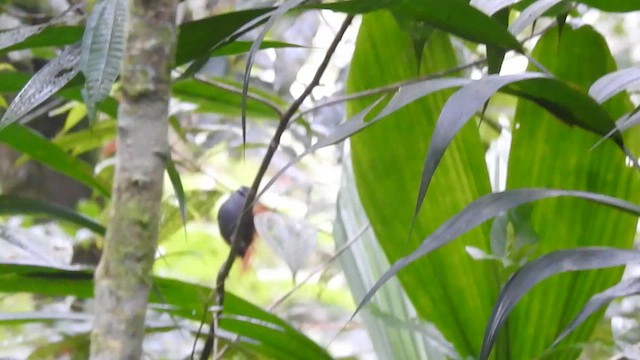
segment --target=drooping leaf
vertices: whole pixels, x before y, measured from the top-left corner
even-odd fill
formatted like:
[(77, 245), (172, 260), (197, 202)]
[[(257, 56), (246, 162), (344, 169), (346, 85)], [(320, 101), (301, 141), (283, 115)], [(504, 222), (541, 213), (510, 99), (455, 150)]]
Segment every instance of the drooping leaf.
[(119, 73), (120, 65), (125, 46), (125, 26), (127, 14), (127, 0), (101, 0), (93, 8), (87, 22), (82, 42), (82, 50), (80, 60), (80, 68), (84, 75), (85, 82), (82, 94), (90, 121), (94, 121), (96, 116), (96, 104), (108, 96)]
[(77, 46), (67, 47), (59, 56), (49, 62), (32, 77), (14, 99), (0, 121), (0, 131), (8, 125), (18, 120), (43, 102), (67, 84), (78, 73), (79, 69), (80, 48)]
[[(602, 135), (599, 131), (585, 131), (583, 126), (568, 127), (532, 103), (521, 98), (518, 102), (513, 120), (513, 134), (507, 174), (507, 188), (538, 187), (579, 190), (605, 194), (636, 203), (640, 202), (638, 171), (625, 165), (625, 155), (610, 141), (593, 150), (589, 150)], [(621, 278), (620, 268), (595, 272), (575, 274), (549, 279), (543, 288), (533, 289), (514, 310), (508, 321), (508, 330), (497, 342), (508, 341), (510, 350), (507, 358), (537, 358), (552, 344), (557, 335), (593, 294), (613, 285)], [(588, 246), (608, 246), (627, 249), (633, 244), (637, 219), (621, 212), (575, 199), (555, 199), (534, 204), (530, 222), (539, 239), (532, 258), (557, 250)], [(556, 78), (558, 82), (568, 85), (581, 97), (598, 78), (615, 70), (615, 62), (603, 37), (591, 27), (585, 26), (575, 29), (567, 26), (561, 32), (556, 28), (551, 29), (541, 37), (532, 53)], [(575, 360), (580, 354), (580, 345), (589, 339), (598, 319), (595, 315), (573, 332), (553, 354), (554, 360)], [(620, 94), (600, 106), (591, 96), (582, 106), (579, 117), (592, 118), (593, 113), (603, 119), (615, 119), (631, 109), (630, 103)], [(637, 152), (637, 133), (630, 133), (626, 144)], [(581, 103), (578, 99), (572, 100), (569, 94), (560, 96), (570, 102)], [(553, 96), (554, 89), (548, 89), (546, 94)], [(575, 59), (590, 59), (579, 62)]]
[[(484, 360), (488, 359), (494, 342), (500, 329), (511, 311), (522, 297), (537, 284), (548, 277), (564, 272), (597, 269), (620, 266), (640, 261), (640, 251), (610, 248), (586, 247), (572, 250), (561, 250), (547, 254), (527, 264), (515, 273), (504, 286), (499, 296), (488, 324), (479, 359)], [(555, 305), (552, 303), (547, 304), (551, 307)]]
[(0, 195), (0, 214), (5, 215), (46, 215), (56, 219), (68, 221), (69, 222), (88, 229), (99, 235), (104, 235), (106, 230), (104, 226), (92, 219), (68, 209), (42, 201), (34, 199), (26, 198), (10, 195)]
[(640, 294), (640, 278), (636, 277), (621, 281), (621, 282), (593, 296), (584, 306), (580, 312), (562, 332), (556, 339), (552, 345), (552, 347), (557, 345), (561, 341), (587, 319), (591, 315), (602, 308), (608, 305), (617, 298)]
[(166, 162), (166, 170), (170, 180), (176, 197), (178, 201), (179, 208), (182, 221), (185, 233), (187, 232), (186, 227), (187, 223), (186, 202), (186, 197), (180, 176), (178, 172), (172, 159), (169, 157)]
[(507, 7), (516, 3), (520, 2), (522, 0), (471, 0), (470, 5), (476, 8), (486, 14), (490, 16)]
[(640, 84), (640, 67), (632, 67), (625, 69), (619, 70), (605, 75), (598, 79), (589, 89), (589, 95), (593, 97), (597, 102), (602, 103), (621, 92), (639, 84)]
[(248, 54), (243, 81), (242, 93), (241, 112), (242, 140), (244, 146), (246, 143), (246, 108), (249, 89), (249, 82), (255, 56), (261, 45), (267, 33), (280, 18), (285, 15), (288, 11), (305, 1), (303, 0), (287, 0), (277, 7), (269, 17), (263, 28), (254, 41)]
[(526, 8), (518, 17), (509, 27), (509, 32), (515, 36), (519, 34), (527, 27), (536, 21), (537, 19), (554, 6), (566, 0), (538, 0)]
[(79, 181), (104, 195), (109, 196), (110, 190), (107, 186), (96, 179), (93, 175), (92, 167), (87, 163), (75, 157), (68, 154), (65, 150), (31, 130), (17, 124), (13, 124), (4, 128), (0, 133), (0, 142), (4, 143), (52, 169)]
[[(506, 49), (499, 47), (491, 45), (486, 46), (488, 74), (499, 74), (502, 67), (502, 64), (506, 53)], [(493, 14), (490, 16), (506, 28), (508, 28), (509, 22), (510, 8), (506, 7), (506, 8), (501, 9)]]

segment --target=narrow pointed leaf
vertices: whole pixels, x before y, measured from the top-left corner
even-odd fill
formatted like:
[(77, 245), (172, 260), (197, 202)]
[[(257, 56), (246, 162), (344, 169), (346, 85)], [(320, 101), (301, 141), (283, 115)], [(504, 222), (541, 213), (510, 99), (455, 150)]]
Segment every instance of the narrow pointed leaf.
[(539, 18), (547, 11), (556, 5), (565, 0), (538, 0), (526, 8), (514, 22), (509, 27), (509, 32), (513, 34), (514, 36), (519, 34), (527, 27), (533, 23)]
[(175, 166), (175, 164), (171, 158), (167, 159), (166, 168), (167, 173), (172, 184), (173, 189), (178, 202), (181, 217), (185, 233), (187, 232), (186, 227), (187, 223), (186, 204), (186, 196), (182, 184), (180, 176)]
[(471, 0), (470, 5), (478, 9), (484, 13), (490, 16), (495, 14), (500, 10), (517, 3), (523, 0)]
[(577, 197), (624, 211), (640, 217), (640, 206), (617, 198), (601, 194), (579, 191), (548, 189), (517, 189), (486, 195), (472, 202), (465, 209), (442, 225), (430, 235), (422, 241), (421, 245), (408, 255), (395, 262), (380, 278), (361, 301), (356, 309), (356, 313), (369, 302), (379, 288), (387, 281), (416, 260), (436, 250), (488, 220), (507, 210), (538, 200), (557, 197)]
[(556, 345), (594, 313), (604, 307), (608, 305), (617, 298), (630, 296), (640, 294), (640, 278), (636, 277), (622, 281), (606, 290), (595, 295), (587, 302), (580, 312), (562, 332), (557, 338), (552, 346), (552, 347)]
[[(491, 45), (487, 45), (486, 48), (487, 57), (488, 73), (491, 74), (499, 74), (502, 67), (502, 64), (506, 53), (506, 49), (499, 47)], [(507, 28), (509, 24), (510, 8), (507, 7), (502, 9), (494, 14), (491, 15), (497, 22)]]
[(242, 130), (243, 146), (246, 142), (246, 107), (250, 76), (256, 53), (260, 48), (263, 40), (267, 33), (280, 18), (290, 10), (304, 1), (305, 0), (288, 0), (283, 3), (272, 13), (259, 34), (255, 39), (247, 56), (247, 60), (243, 82), (242, 93), (241, 114)]
[(0, 214), (5, 215), (47, 215), (53, 218), (66, 221), (88, 229), (99, 235), (104, 235), (106, 230), (103, 225), (90, 218), (65, 208), (38, 200), (34, 199), (19, 197), (11, 195), (0, 195)]
[[(527, 264), (514, 274), (505, 285), (500, 294), (488, 323), (479, 359), (484, 360), (488, 359), (493, 345), (500, 329), (511, 311), (522, 297), (537, 284), (548, 277), (565, 272), (608, 268), (640, 262), (640, 251), (610, 248), (586, 247), (572, 250), (561, 250), (547, 254)], [(555, 306), (550, 302), (547, 306)]]
[(546, 76), (539, 73), (524, 73), (514, 75), (504, 76), (490, 75), (480, 80), (471, 83), (463, 87), (450, 97), (441, 112), (432, 137), (424, 164), (418, 197), (414, 213), (414, 219), (418, 215), (430, 184), (436, 170), (447, 148), (456, 134), (484, 105), (499, 89), (511, 83), (528, 79), (540, 78)]
[(589, 89), (589, 95), (593, 97), (597, 102), (602, 103), (621, 92), (626, 90), (631, 87), (636, 86), (640, 83), (640, 67), (632, 67), (625, 69), (619, 70), (608, 74), (598, 79)]
[(77, 180), (104, 195), (109, 196), (110, 192), (110, 188), (98, 180), (94, 177), (92, 167), (87, 163), (67, 153), (64, 149), (31, 130), (17, 124), (13, 124), (4, 128), (0, 133), (0, 142), (6, 144), (28, 156), (32, 159), (37, 161), (64, 175)]
[(31, 111), (67, 84), (79, 72), (79, 66), (80, 48), (76, 46), (69, 47), (62, 51), (58, 57), (52, 60), (36, 73), (16, 96), (5, 113), (0, 121), (0, 131), (8, 125), (18, 120)]
[(85, 77), (85, 84), (82, 93), (87, 108), (87, 112), (90, 120), (95, 120), (97, 103), (105, 99), (109, 94), (118, 75), (125, 46), (125, 26), (127, 14), (127, 0), (102, 0), (95, 5), (88, 19), (82, 42), (82, 50), (80, 60), (80, 68)]

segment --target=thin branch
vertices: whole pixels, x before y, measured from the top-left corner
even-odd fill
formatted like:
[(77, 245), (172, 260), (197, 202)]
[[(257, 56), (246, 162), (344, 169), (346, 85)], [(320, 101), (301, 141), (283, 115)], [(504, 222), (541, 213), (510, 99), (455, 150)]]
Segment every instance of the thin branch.
[(318, 273), (323, 271), (327, 269), (331, 263), (332, 263), (338, 258), (356, 242), (370, 227), (370, 223), (366, 223), (358, 232), (355, 236), (340, 247), (333, 255), (317, 268), (310, 272), (310, 274), (303, 280), (297, 284), (290, 290), (285, 294), (273, 303), (268, 309), (270, 311), (282, 304), (286, 300), (310, 280), (314, 276)]
[[(218, 307), (222, 309), (224, 302), (225, 282), (234, 263), (240, 244), (238, 237), (240, 227), (250, 221), (251, 208), (256, 196), (259, 186), (280, 143), (281, 137), (287, 128), (288, 123), (290, 122), (304, 101), (311, 93), (313, 89), (317, 86), (346, 31), (350, 25), (354, 17), (353, 15), (349, 15), (344, 21), (333, 41), (328, 49), (322, 62), (318, 68), (314, 77), (302, 93), (291, 105), (282, 117), (275, 132), (248, 194), (244, 202), (242, 215), (237, 223), (232, 236), (232, 245), (228, 256), (225, 262), (219, 271), (216, 282), (215, 295), (215, 300)], [(200, 359), (205, 360), (209, 358), (212, 352), (217, 346), (216, 333), (219, 322), (219, 311), (213, 312), (213, 319), (207, 339), (203, 350)]]

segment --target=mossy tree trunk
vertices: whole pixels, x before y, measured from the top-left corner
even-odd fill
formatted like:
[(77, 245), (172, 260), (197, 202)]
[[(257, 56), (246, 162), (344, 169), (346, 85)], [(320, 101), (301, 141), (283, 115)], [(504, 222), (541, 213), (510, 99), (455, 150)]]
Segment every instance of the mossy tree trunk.
[(169, 155), (167, 138), (168, 124), (168, 106), (170, 95), (170, 72), (174, 57), (176, 37), (176, 11), (178, 0), (129, 0), (128, 33), (127, 43), (121, 71), (122, 93), (118, 116), (118, 130), (116, 164), (111, 218), (108, 227), (103, 254), (95, 276), (95, 319), (91, 340), (91, 359), (141, 359), (145, 326), (145, 316), (149, 293), (152, 283), (152, 268), (156, 249), (165, 163)]

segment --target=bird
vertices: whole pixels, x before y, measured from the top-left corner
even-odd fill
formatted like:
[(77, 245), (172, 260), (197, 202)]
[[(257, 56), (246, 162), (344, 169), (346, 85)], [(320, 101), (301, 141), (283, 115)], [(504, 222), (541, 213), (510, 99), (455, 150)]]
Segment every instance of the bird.
[[(231, 246), (233, 233), (237, 223), (241, 218), (244, 203), (250, 191), (249, 187), (243, 186), (230, 195), (228, 199), (224, 201), (219, 210), (217, 216), (220, 233), (224, 241)], [(251, 208), (251, 212), (244, 223), (240, 225), (238, 233), (238, 246), (235, 256), (242, 258), (243, 264), (243, 270), (248, 268), (253, 251), (253, 246), (257, 237), (254, 222), (254, 215), (270, 210), (262, 204), (256, 202)]]

